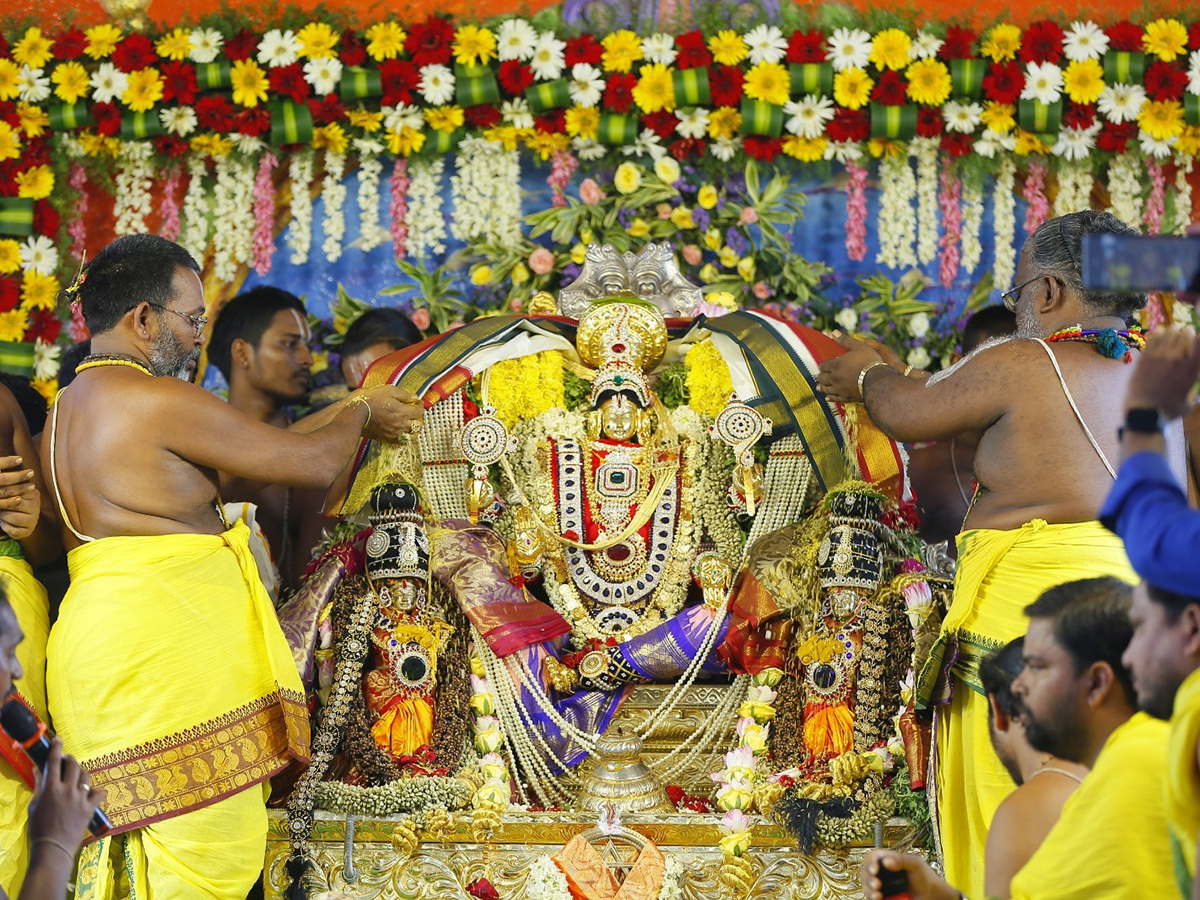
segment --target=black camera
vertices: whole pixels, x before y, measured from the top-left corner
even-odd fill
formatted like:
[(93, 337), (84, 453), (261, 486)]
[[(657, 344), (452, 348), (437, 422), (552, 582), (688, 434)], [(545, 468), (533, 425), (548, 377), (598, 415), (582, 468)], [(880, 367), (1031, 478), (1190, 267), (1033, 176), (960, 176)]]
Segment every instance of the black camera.
[(1085, 234), (1082, 239), (1082, 280), (1084, 289), (1134, 292), (1157, 291), (1200, 293), (1200, 236), (1151, 236), (1116, 234)]

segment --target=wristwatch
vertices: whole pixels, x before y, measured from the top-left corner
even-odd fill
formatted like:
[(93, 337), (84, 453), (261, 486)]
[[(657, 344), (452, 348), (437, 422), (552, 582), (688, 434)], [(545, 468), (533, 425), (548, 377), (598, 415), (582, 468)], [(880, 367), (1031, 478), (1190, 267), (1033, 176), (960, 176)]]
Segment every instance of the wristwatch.
[(1122, 439), (1126, 431), (1135, 433), (1146, 434), (1162, 433), (1165, 428), (1166, 422), (1160, 410), (1152, 408), (1132, 408), (1127, 411), (1123, 426), (1118, 429), (1118, 440)]

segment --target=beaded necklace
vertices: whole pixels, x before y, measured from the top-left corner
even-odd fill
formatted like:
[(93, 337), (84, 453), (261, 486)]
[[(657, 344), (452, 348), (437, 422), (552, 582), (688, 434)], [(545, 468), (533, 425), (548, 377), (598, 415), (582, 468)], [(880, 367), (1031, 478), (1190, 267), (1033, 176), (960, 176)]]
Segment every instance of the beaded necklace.
[(87, 369), (109, 366), (122, 366), (132, 368), (142, 372), (154, 378), (154, 373), (146, 363), (134, 357), (123, 354), (110, 353), (108, 354), (95, 354), (87, 356), (77, 365), (75, 370), (77, 374)]
[(1056, 331), (1045, 339), (1047, 343), (1074, 341), (1094, 343), (1098, 352), (1107, 358), (1121, 359), (1127, 364), (1132, 362), (1131, 348), (1144, 349), (1145, 341), (1142, 331), (1135, 329), (1083, 329), (1079, 323)]

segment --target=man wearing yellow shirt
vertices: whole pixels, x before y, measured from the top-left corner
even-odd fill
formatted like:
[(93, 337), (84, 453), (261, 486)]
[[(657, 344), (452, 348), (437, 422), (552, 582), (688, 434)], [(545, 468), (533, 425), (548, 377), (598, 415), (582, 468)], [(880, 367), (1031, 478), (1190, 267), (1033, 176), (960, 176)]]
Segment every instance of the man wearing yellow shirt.
[(1200, 883), (1195, 879), (1200, 838), (1200, 597), (1190, 596), (1145, 583), (1135, 588), (1130, 614), (1134, 634), (1122, 661), (1132, 670), (1139, 707), (1153, 716), (1170, 721), (1166, 779), (1166, 813), (1174, 859), (1174, 869), (1182, 897), (1200, 900)]
[[(1048, 590), (1024, 611), (1031, 618), (1025, 638), (1025, 667), (1012, 686), (1025, 707), (1021, 719), (1031, 744), (1049, 754), (1088, 765), (1091, 770), (1063, 807), (1061, 817), (1029, 861), (1012, 880), (1010, 895), (1015, 900), (1128, 900), (1179, 897), (1172, 871), (1170, 844), (1164, 827), (1167, 726), (1144, 713), (1135, 712), (1135, 696), (1129, 673), (1121, 661), (1132, 633), (1128, 617), (1131, 589), (1118, 579), (1109, 577), (1070, 582)], [(872, 851), (864, 862), (863, 877), (866, 898), (882, 899), (881, 870), (906, 873), (911, 900), (956, 900), (965, 895), (942, 881), (922, 859), (887, 851)]]

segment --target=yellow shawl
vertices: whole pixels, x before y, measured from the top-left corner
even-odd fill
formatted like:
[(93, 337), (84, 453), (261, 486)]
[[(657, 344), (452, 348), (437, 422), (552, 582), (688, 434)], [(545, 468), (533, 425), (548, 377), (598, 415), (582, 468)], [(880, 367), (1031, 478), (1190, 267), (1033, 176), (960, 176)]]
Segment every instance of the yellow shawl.
[(1195, 876), (1197, 844), (1200, 839), (1200, 771), (1197, 764), (1197, 748), (1200, 743), (1200, 669), (1196, 669), (1183, 683), (1176, 694), (1171, 721), (1167, 760), (1167, 816), (1176, 864), (1175, 869), (1182, 896), (1191, 898)]

